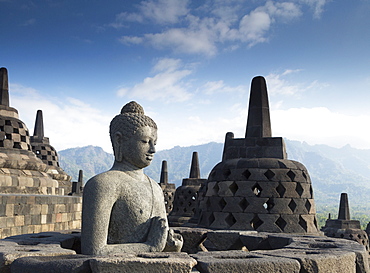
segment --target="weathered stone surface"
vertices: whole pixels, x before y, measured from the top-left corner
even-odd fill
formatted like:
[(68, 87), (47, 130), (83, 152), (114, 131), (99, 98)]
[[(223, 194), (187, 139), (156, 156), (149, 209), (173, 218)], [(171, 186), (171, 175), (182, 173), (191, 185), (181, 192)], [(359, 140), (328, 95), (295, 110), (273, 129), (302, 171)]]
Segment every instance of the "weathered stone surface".
[(75, 254), (75, 251), (68, 249), (63, 249), (59, 244), (51, 243), (47, 243), (45, 244), (41, 243), (32, 245), (32, 243), (27, 245), (27, 241), (23, 244), (5, 240), (1, 240), (0, 245), (0, 272), (10, 272), (10, 267), (11, 263), (17, 259), (22, 257), (35, 256), (51, 256), (66, 255)]
[(64, 273), (68, 272), (79, 273), (92, 273), (89, 262), (92, 256), (80, 255), (64, 255), (62, 256), (54, 256), (26, 257), (20, 258), (14, 261), (11, 265), (11, 273), (51, 273), (49, 272), (58, 273)]
[(110, 257), (96, 257), (90, 260), (90, 266), (93, 273), (108, 273), (113, 272), (142, 273), (147, 272), (154, 273), (173, 272), (180, 273), (191, 272), (193, 267), (197, 264), (195, 260), (185, 253), (175, 253), (163, 252), (161, 253), (154, 253), (128, 254), (114, 255)]
[(252, 81), (250, 96), (248, 118), (245, 139), (235, 139), (233, 133), (226, 134), (222, 161), (214, 167), (209, 176), (207, 183), (207, 190), (203, 200), (199, 204), (200, 212), (199, 225), (206, 228), (221, 229), (236, 229), (253, 230), (264, 232), (313, 233), (318, 233), (316, 214), (310, 177), (305, 167), (300, 163), (286, 159), (286, 153), (285, 144), (282, 138), (272, 138), (271, 133), (269, 107), (266, 84), (263, 77), (255, 77)]
[(300, 264), (303, 272), (312, 273), (327, 272), (336, 273), (340, 273), (344, 272), (349, 273), (356, 273), (356, 256), (354, 252), (339, 251), (331, 252), (333, 251), (320, 249), (321, 250), (311, 249), (293, 249), (286, 248), (282, 249), (265, 251), (255, 251), (254, 253), (262, 254), (275, 257), (277, 258), (281, 257), (293, 259), (297, 260)]
[(207, 179), (200, 179), (200, 172), (198, 156), (198, 152), (193, 152), (190, 171), (189, 178), (184, 178), (182, 181), (182, 185), (176, 189), (173, 204), (173, 209), (168, 217), (169, 225), (172, 226), (181, 226), (189, 222), (192, 217), (196, 217), (192, 221), (197, 224), (199, 216), (198, 208), (200, 199), (199, 192), (202, 186), (206, 183)]
[(257, 272), (262, 273), (268, 273), (275, 272), (288, 273), (300, 272), (300, 264), (294, 259), (279, 258), (256, 254), (249, 252), (240, 251), (234, 250), (236, 251), (222, 251), (204, 252), (190, 255), (196, 259), (198, 263), (196, 267), (201, 273), (222, 273), (226, 272), (241, 273), (253, 273)]
[[(239, 231), (231, 230), (228, 230), (224, 231), (211, 231), (207, 233), (207, 240), (210, 240), (216, 248), (216, 249), (220, 251), (231, 250), (242, 250), (244, 246), (243, 242), (240, 239), (240, 235)], [(256, 233), (255, 231), (251, 231), (251, 233)]]
[(182, 246), (182, 238), (169, 230), (162, 189), (157, 183), (144, 174), (143, 168), (149, 166), (154, 156), (157, 137), (157, 126), (151, 118), (145, 115), (142, 107), (135, 102), (130, 102), (123, 107), (120, 114), (114, 117), (110, 125), (110, 133), (115, 159), (114, 165), (110, 170), (92, 177), (85, 185), (83, 195), (82, 230), (81, 235), (81, 250), (83, 254), (94, 255), (109, 255), (117, 253), (134, 253), (163, 251), (167, 245), (167, 249), (175, 249), (179, 251)]
[(188, 253), (195, 253), (199, 251), (202, 246), (200, 245), (206, 240), (207, 236), (207, 235), (210, 230), (201, 228), (178, 227), (177, 227), (174, 227), (173, 230), (181, 234), (183, 238), (183, 246), (181, 250), (182, 251)]

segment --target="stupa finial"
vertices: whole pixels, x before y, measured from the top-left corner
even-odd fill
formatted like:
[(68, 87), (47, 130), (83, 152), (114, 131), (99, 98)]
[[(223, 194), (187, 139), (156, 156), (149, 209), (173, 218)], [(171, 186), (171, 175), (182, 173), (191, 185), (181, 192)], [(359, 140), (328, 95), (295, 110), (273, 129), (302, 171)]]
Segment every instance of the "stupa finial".
[(83, 183), (83, 170), (79, 170), (78, 182)]
[(43, 117), (42, 110), (38, 110), (36, 116), (34, 131), (34, 132), (33, 136), (36, 137), (40, 139), (44, 138), (44, 132)]
[(7, 106), (9, 107), (9, 97), (8, 78), (8, 73), (6, 68), (2, 67), (1, 69), (0, 67), (0, 105)]
[(347, 193), (341, 193), (340, 203), (339, 208), (338, 219), (345, 220), (350, 220), (350, 215), (349, 208), (348, 197)]
[(162, 164), (160, 179), (160, 184), (164, 184), (164, 185), (168, 184), (168, 175), (167, 162), (168, 161), (164, 160), (163, 159)]
[(269, 105), (266, 83), (265, 79), (261, 76), (256, 76), (252, 81), (250, 94), (248, 116), (246, 132), (246, 137), (272, 137), (270, 118)]
[(193, 152), (192, 157), (191, 167), (190, 172), (189, 178), (193, 178), (200, 179), (200, 170), (199, 165), (198, 154), (197, 152)]

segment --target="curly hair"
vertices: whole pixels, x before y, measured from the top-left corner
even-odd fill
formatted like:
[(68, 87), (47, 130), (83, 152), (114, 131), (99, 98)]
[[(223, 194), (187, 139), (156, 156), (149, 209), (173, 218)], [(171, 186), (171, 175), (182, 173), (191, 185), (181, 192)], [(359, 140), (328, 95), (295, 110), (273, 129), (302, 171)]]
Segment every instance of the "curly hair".
[(147, 126), (157, 129), (156, 123), (149, 117), (144, 114), (143, 107), (136, 102), (132, 101), (123, 106), (120, 114), (116, 115), (112, 120), (110, 124), (110, 133), (111, 141), (116, 132), (120, 132), (123, 135), (124, 139), (127, 139), (134, 135), (137, 130), (142, 127)]

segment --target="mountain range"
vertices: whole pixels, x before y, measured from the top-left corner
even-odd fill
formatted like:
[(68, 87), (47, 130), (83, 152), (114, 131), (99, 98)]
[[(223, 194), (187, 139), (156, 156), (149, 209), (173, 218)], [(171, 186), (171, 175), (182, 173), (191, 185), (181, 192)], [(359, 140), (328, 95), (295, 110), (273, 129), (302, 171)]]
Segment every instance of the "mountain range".
[[(353, 206), (370, 208), (370, 149), (364, 150), (352, 148), (348, 145), (341, 148), (335, 148), (325, 145), (310, 145), (304, 142), (294, 141), (285, 139), (289, 159), (298, 161), (304, 164), (308, 170), (312, 181), (316, 203), (318, 207), (337, 206), (341, 192), (348, 192), (350, 203)], [(206, 178), (212, 169), (221, 159), (224, 144), (212, 142), (207, 144), (185, 147), (176, 146), (171, 149), (157, 152), (151, 165), (145, 169), (145, 173), (155, 180), (159, 182), (162, 160), (166, 160), (168, 165), (168, 171), (169, 183), (174, 183), (180, 187), (183, 178), (188, 178), (189, 176), (192, 153), (197, 150), (199, 157), (199, 162), (202, 178)], [(87, 147), (70, 148), (59, 152), (59, 158), (61, 167), (73, 177), (73, 181), (77, 181), (78, 172), (81, 168), (84, 172), (84, 182), (94, 175), (110, 169), (113, 163), (114, 158), (112, 154), (105, 152), (102, 148), (93, 146), (85, 146)]]

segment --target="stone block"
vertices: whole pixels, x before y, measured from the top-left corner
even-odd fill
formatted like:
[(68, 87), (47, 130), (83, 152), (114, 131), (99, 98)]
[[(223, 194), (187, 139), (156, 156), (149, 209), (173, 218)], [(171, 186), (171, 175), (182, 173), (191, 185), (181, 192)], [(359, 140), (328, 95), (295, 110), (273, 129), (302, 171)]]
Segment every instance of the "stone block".
[(300, 264), (295, 259), (270, 257), (265, 255), (260, 255), (248, 252), (240, 251), (220, 251), (204, 252), (190, 255), (196, 259), (198, 263), (196, 267), (201, 273), (222, 273), (226, 272), (241, 273), (256, 273), (254, 272), (265, 273), (277, 272), (284, 273), (296, 273), (300, 272)]
[(230, 229), (235, 230), (245, 230), (249, 231), (250, 230), (254, 230), (252, 226), (251, 227), (251, 223), (255, 216), (253, 213), (232, 213), (232, 214), (236, 221), (231, 227), (230, 225)]
[(20, 258), (14, 261), (11, 265), (11, 273), (34, 273), (36, 272), (41, 273), (50, 273), (48, 272), (59, 273), (71, 272), (78, 273), (88, 273), (92, 272), (90, 268), (89, 261), (91, 258), (91, 256), (79, 255), (64, 255), (60, 256), (48, 256), (30, 257), (26, 257)]
[(6, 204), (5, 209), (5, 215), (9, 217), (14, 216), (14, 204), (10, 203), (8, 204)]
[(198, 252), (200, 244), (201, 244), (206, 240), (208, 229), (197, 228), (179, 227), (172, 227), (172, 229), (176, 232), (174, 233), (179, 233), (182, 235), (183, 239), (183, 246), (181, 250), (182, 251), (188, 253), (194, 253)]
[(234, 192), (229, 188), (233, 185), (236, 185), (234, 181), (222, 181), (218, 183), (219, 190), (218, 191), (218, 195), (223, 197), (226, 196), (234, 196)]
[(263, 250), (254, 251), (253, 253), (272, 256), (278, 258), (285, 258), (294, 259), (299, 262), (303, 272), (312, 273), (326, 272), (335, 273), (356, 273), (356, 257), (355, 253), (346, 251), (337, 251), (333, 252), (329, 250), (322, 249), (318, 250), (310, 249), (296, 249), (282, 248), (284, 249), (271, 250), (267, 251)]
[(17, 259), (22, 257), (35, 256), (52, 256), (61, 255), (76, 254), (73, 250), (61, 248), (59, 244), (38, 244), (34, 245), (20, 242), (19, 243), (8, 240), (2, 240), (0, 246), (0, 272), (10, 272), (10, 265)]
[(211, 241), (214, 246), (215, 246), (217, 250), (221, 251), (228, 250), (242, 250), (243, 246), (244, 246), (242, 242), (239, 237), (240, 237), (240, 235), (238, 231), (233, 230), (229, 230), (227, 231), (223, 230), (221, 231), (211, 231), (207, 233), (207, 240)]
[(256, 183), (255, 181), (244, 181), (240, 180), (242, 181), (235, 181), (236, 185), (238, 186), (238, 190), (236, 191), (235, 196), (245, 197), (254, 196), (256, 196), (255, 195), (252, 189), (253, 187)]
[(242, 197), (224, 197), (224, 202), (225, 200), (226, 204), (223, 210), (223, 211), (228, 212), (233, 212), (231, 213), (238, 212), (243, 212), (243, 206), (239, 205), (240, 204), (244, 201), (244, 198)]
[(147, 272), (153, 273), (174, 272), (183, 273), (192, 271), (192, 269), (196, 264), (196, 260), (195, 260), (185, 253), (161, 252), (157, 253), (151, 252), (152, 253), (130, 254), (112, 255), (109, 257), (96, 257), (90, 260), (90, 266), (93, 273), (108, 273), (113, 272), (142, 273)]

